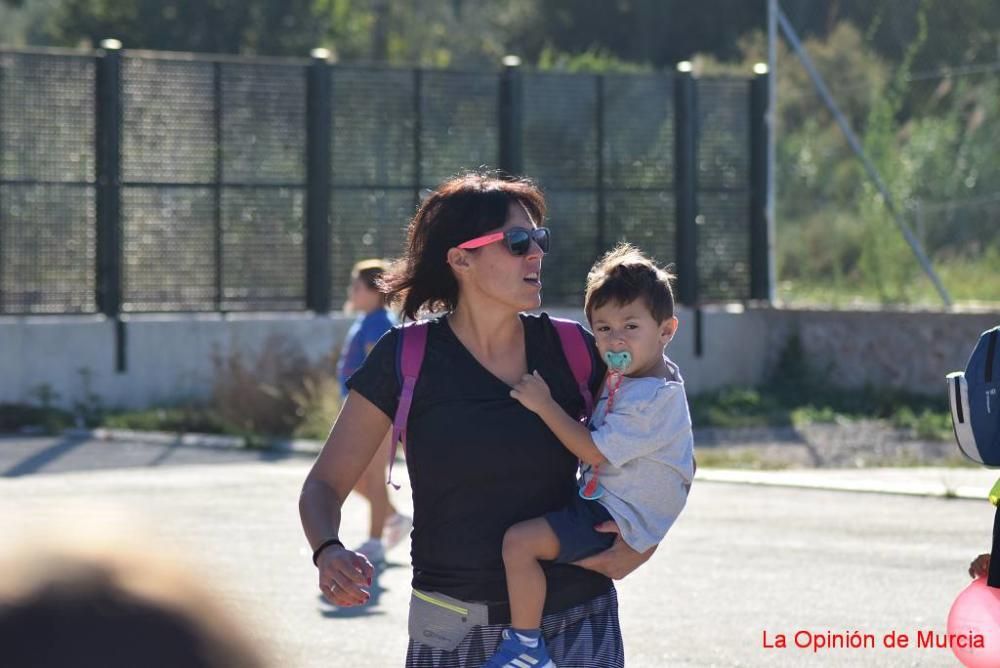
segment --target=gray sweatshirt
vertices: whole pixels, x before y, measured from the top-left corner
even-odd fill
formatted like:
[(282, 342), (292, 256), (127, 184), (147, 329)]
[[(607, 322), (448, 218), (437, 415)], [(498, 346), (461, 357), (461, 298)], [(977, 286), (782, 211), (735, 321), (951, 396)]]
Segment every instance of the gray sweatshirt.
[[(694, 473), (693, 440), (691, 421), (682, 378), (677, 365), (665, 357), (669, 373), (669, 378), (624, 378), (615, 394), (611, 412), (607, 413), (607, 385), (603, 390), (591, 420), (592, 437), (596, 446), (607, 460), (599, 466), (599, 482), (606, 490), (600, 499), (620, 528), (622, 539), (640, 553), (659, 543), (676, 520), (685, 504)], [(593, 475), (592, 469), (584, 474), (583, 484)]]

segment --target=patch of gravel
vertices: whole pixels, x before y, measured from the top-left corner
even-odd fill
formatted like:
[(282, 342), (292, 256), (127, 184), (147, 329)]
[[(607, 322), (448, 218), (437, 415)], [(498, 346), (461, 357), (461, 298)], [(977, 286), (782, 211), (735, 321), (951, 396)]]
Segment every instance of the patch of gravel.
[(696, 453), (707, 465), (746, 468), (840, 468), (890, 466), (976, 466), (963, 456), (954, 442), (920, 439), (910, 430), (897, 428), (884, 421), (876, 420), (845, 421), (834, 423), (817, 423), (796, 427), (767, 427), (734, 429), (700, 428), (695, 430)]

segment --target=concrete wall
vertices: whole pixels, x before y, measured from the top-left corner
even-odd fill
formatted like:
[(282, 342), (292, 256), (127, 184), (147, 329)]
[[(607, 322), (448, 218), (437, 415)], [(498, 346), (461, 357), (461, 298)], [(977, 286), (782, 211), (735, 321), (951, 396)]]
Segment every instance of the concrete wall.
[(257, 314), (236, 315), (200, 314), (132, 316), (125, 323), (127, 368), (125, 373), (115, 372), (115, 344), (113, 324), (101, 317), (58, 317), (0, 318), (0, 402), (26, 401), (41, 384), (49, 385), (59, 393), (63, 405), (83, 397), (80, 368), (89, 370), (93, 390), (110, 406), (131, 408), (206, 396), (211, 390), (215, 356), (225, 359), (237, 351), (253, 360), (270, 336), (281, 335), (300, 347), (310, 358), (316, 360), (338, 348), (352, 320), (339, 316), (314, 316), (310, 314)]
[(791, 333), (798, 333), (808, 359), (814, 368), (829, 369), (831, 382), (843, 387), (890, 386), (924, 394), (936, 394), (944, 391), (946, 373), (964, 369), (980, 333), (1000, 324), (1000, 309), (991, 311), (955, 312), (886, 310), (872, 311), (778, 310), (771, 312), (780, 316), (768, 330), (768, 359), (775, 360)]
[[(115, 373), (113, 324), (100, 317), (0, 317), (0, 402), (28, 401), (39, 386), (47, 385), (58, 392), (64, 405), (83, 397), (80, 369), (88, 369), (93, 389), (111, 407), (141, 407), (209, 395), (212, 386), (213, 356), (227, 357), (238, 351), (253, 359), (271, 335), (281, 335), (300, 347), (312, 359), (318, 359), (338, 348), (351, 321), (341, 315), (264, 314), (131, 316), (126, 323), (127, 372)], [(667, 353), (681, 366), (691, 394), (728, 385), (753, 385), (764, 381), (791, 334), (798, 332), (810, 360), (817, 368), (830, 368), (832, 381), (841, 386), (888, 385), (926, 393), (940, 392), (946, 372), (962, 368), (980, 332), (1000, 323), (1000, 312), (954, 313), (908, 311), (836, 311), (753, 308), (731, 305), (707, 307), (701, 313), (701, 356), (696, 355), (696, 314), (687, 308), (679, 310), (680, 328)], [(551, 314), (583, 320), (582, 310), (550, 309)]]

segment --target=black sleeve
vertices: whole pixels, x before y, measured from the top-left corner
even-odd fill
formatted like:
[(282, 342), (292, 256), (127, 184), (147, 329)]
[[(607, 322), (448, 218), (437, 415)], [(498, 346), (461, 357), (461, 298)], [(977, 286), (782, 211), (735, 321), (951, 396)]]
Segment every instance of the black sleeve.
[(348, 389), (362, 395), (386, 414), (390, 420), (394, 419), (401, 387), (397, 375), (397, 342), (399, 335), (399, 327), (394, 327), (380, 338), (361, 366), (346, 382)]

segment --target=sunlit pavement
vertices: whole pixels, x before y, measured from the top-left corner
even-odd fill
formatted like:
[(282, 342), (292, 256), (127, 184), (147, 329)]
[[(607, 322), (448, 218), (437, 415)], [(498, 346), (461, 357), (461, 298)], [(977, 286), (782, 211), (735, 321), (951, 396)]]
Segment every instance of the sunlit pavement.
[[(968, 580), (965, 570), (972, 557), (989, 548), (993, 509), (984, 501), (954, 500), (702, 482), (694, 486), (686, 513), (650, 562), (619, 585), (628, 666), (844, 666), (957, 665), (947, 649), (881, 649), (882, 636), (891, 632), (911, 634), (915, 646), (917, 631), (944, 633), (949, 605)], [(310, 461), (300, 458), (261, 462), (256, 454), (235, 462), (170, 466), (133, 463), (133, 468), (49, 473), (51, 462), (31, 473), (23, 460), (6, 463), (4, 471), (20, 464), (22, 473), (0, 477), (0, 551), (22, 541), (24, 530), (57, 531), (60, 526), (120, 526), (143, 548), (180, 554), (269, 650), (277, 666), (399, 666), (404, 656), (409, 576), (407, 545), (390, 552), (390, 564), (379, 575), (371, 604), (363, 608), (338, 610), (322, 602), (297, 515), (297, 495)], [(869, 633), (877, 638), (879, 649), (798, 650), (792, 640), (798, 631), (820, 634)], [(362, 541), (367, 519), (366, 505), (352, 496), (345, 507), (343, 537), (348, 545)], [(764, 649), (764, 632), (773, 640), (781, 632), (788, 638), (788, 649)], [(409, 507), (406, 487), (394, 496), (401, 509)]]

